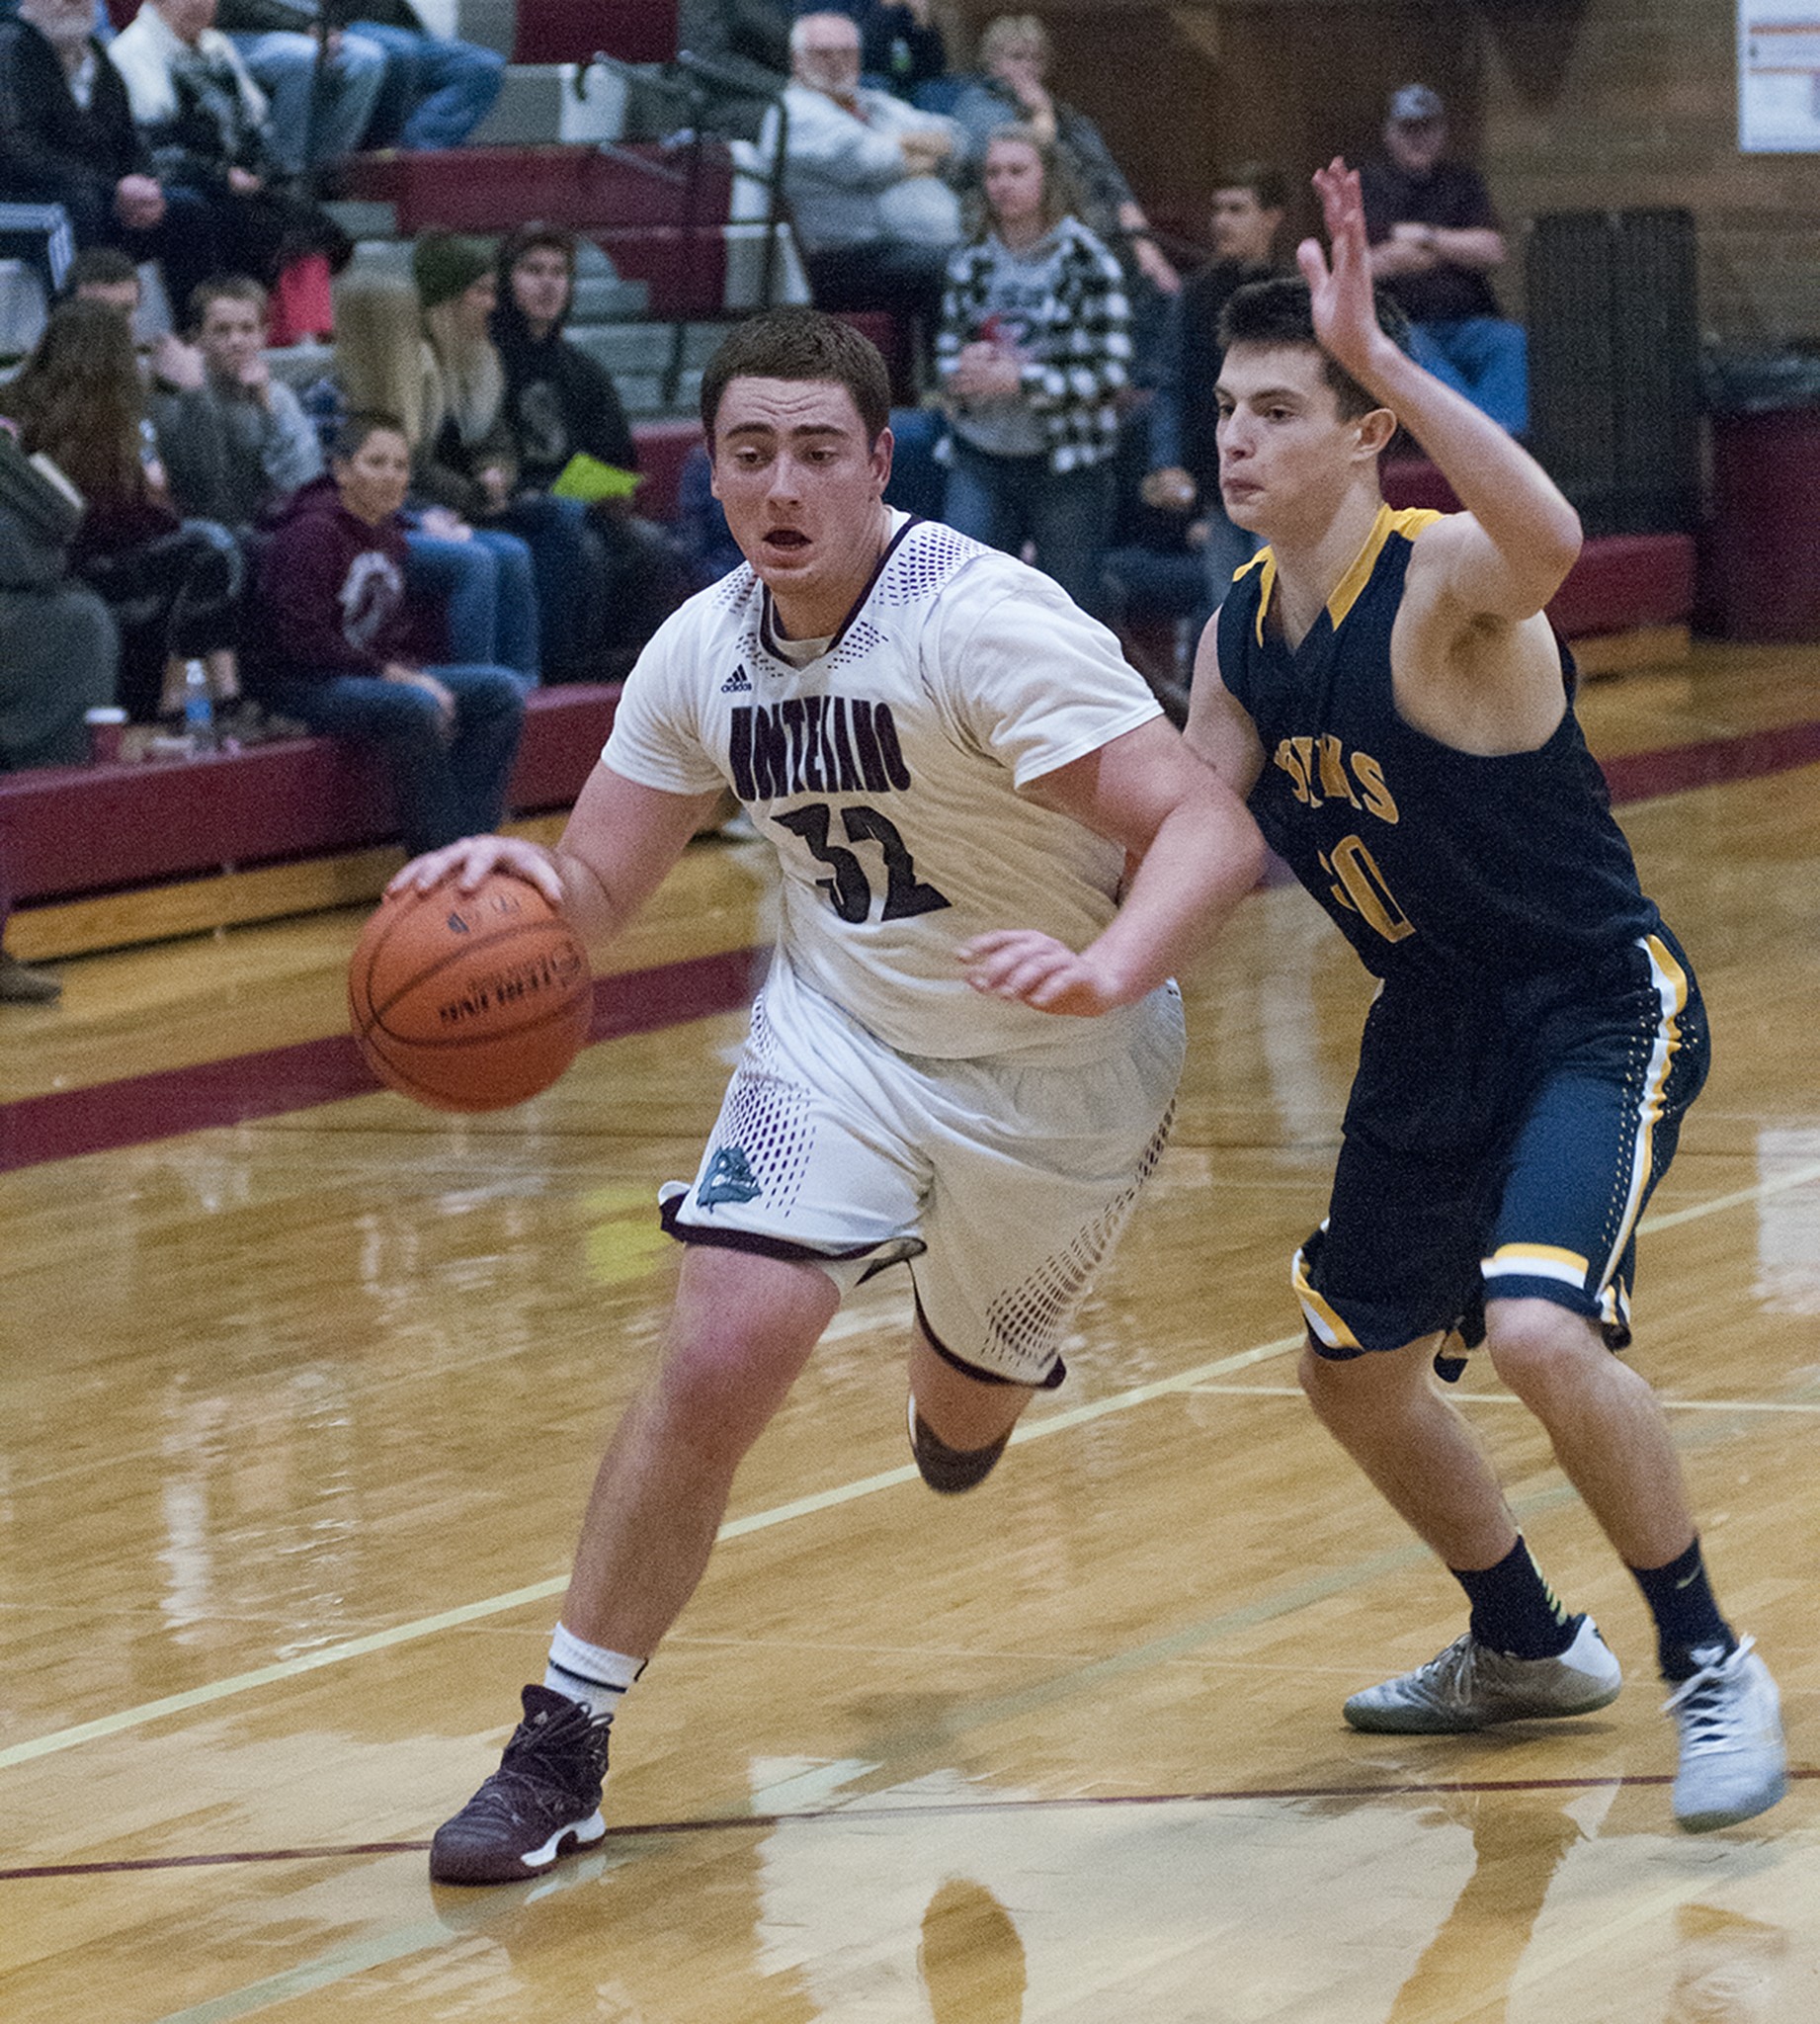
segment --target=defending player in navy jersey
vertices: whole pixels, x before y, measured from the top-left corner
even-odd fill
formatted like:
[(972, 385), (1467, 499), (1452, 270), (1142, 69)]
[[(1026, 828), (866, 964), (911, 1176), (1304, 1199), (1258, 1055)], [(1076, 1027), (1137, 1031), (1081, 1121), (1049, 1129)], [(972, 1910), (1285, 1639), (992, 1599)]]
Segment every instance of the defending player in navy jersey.
[[(1611, 1352), (1626, 1345), (1636, 1224), (1706, 1071), (1705, 1018), (1689, 962), (1645, 895), (1571, 709), (1571, 667), (1543, 613), (1581, 547), (1578, 517), (1537, 464), (1508, 436), (1405, 355), (1394, 310), (1374, 304), (1357, 176), (1338, 161), (1315, 176), (1333, 251), (1310, 239), (1297, 255), (1303, 277), (1241, 290), (1227, 306), (1218, 400), (1222, 498), (1232, 519), (1269, 543), (1236, 578), (1200, 650), (1188, 737), (1248, 801), (1264, 832), (1382, 983), (1366, 1021), (1327, 1218), (1293, 1263), (1308, 1333), (1300, 1379), (1319, 1416), (1392, 1505), (1454, 1572), (1471, 1604), (1468, 1632), (1424, 1667), (1352, 1696), (1345, 1717), (1365, 1731), (1453, 1732), (1600, 1709), (1619, 1692), (1620, 1667), (1588, 1616), (1568, 1614), (1537, 1571), (1485, 1457), (1431, 1374), (1458, 1375), (1458, 1350), (1483, 1338), (1498, 1375), (1544, 1425), (1561, 1465), (1644, 1591), (1681, 1734), (1674, 1813), (1692, 1831), (1748, 1819), (1782, 1796), (1785, 1760), (1776, 1688), (1762, 1660), (1716, 1606), (1662, 1410), (1642, 1377)], [(1402, 421), (1443, 469), (1464, 512), (1391, 512), (1377, 488), (1377, 459)]]
[(499, 1769), (433, 1840), (431, 1875), (451, 1884), (517, 1881), (599, 1839), (609, 1722), (702, 1576), (739, 1462), (780, 1406), (848, 1289), (882, 1266), (908, 1261), (915, 1286), (909, 1411), (912, 1455), (932, 1488), (955, 1493), (985, 1478), (1031, 1396), (1062, 1379), (1059, 1343), (1162, 1147), (1185, 1044), (1173, 973), (1256, 883), (1263, 845), (1237, 798), (1180, 741), (1108, 633), (1033, 568), (882, 503), (892, 452), (885, 368), (874, 348), (833, 317), (786, 309), (731, 333), (704, 374), (702, 401), (717, 496), (748, 564), (687, 603), (656, 634), (627, 681), (608, 745), (554, 853), (499, 837), (470, 839), (409, 865), (395, 884), (474, 883), (501, 867), (539, 885), (596, 944), (611, 939), (652, 892), (729, 785), (777, 852), (783, 890), (779, 942), (742, 1057), (693, 1183), (664, 1191), (664, 1224), (688, 1246), (661, 1363), (621, 1422), (600, 1469), (543, 1683), (524, 1688), (524, 1716)]

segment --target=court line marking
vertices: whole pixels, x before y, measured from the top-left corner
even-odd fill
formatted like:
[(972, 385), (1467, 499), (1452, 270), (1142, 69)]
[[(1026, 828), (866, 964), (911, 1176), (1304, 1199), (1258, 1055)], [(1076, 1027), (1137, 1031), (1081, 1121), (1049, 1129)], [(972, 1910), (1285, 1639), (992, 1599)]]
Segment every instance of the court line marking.
[[(1686, 1399), (1658, 1395), (1658, 1401), (1666, 1411), (1703, 1411), (1737, 1413), (1761, 1412), (1810, 1414), (1820, 1413), (1820, 1399), (1808, 1402)], [(1272, 1397), (1299, 1399), (1304, 1395), (1298, 1386), (1239, 1385), (1208, 1381), (1193, 1388), (1198, 1394)], [(1522, 1405), (1523, 1401), (1510, 1392), (1461, 1392), (1455, 1389), (1445, 1394), (1458, 1404)]]
[[(1124, 1794), (1033, 1795), (873, 1807), (858, 1804), (620, 1824), (608, 1828), (604, 1841), (590, 1845), (590, 1853), (609, 1850), (615, 1841), (640, 1841), (664, 1836), (762, 1830), (806, 1823), (895, 1821), (910, 1817), (968, 1817), (990, 1812), (1005, 1813), (1087, 1809), (1223, 1805), (1262, 1802), (1277, 1804), (1661, 1787), (1673, 1785), (1676, 1772), (1466, 1780), (1400, 1779), (1354, 1785), (1266, 1787)], [(320, 1860), (428, 1852), (432, 1842), (423, 1838), (0, 1868), (0, 1882)], [(1820, 1780), (1820, 1767), (1790, 1766), (1786, 1775), (1791, 1782)]]
[[(559, 1595), (567, 1586), (567, 1573), (276, 1662), (0, 1749), (0, 1771), (336, 1664), (388, 1649)], [(1301, 1331), (1021, 1425), (1012, 1433), (1013, 1446), (1046, 1437), (1166, 1396), (1190, 1393), (1208, 1381), (1301, 1348)], [(904, 1465), (726, 1522), (717, 1535), (717, 1544), (754, 1534), (918, 1479), (914, 1465)], [(1733, 1210), (1820, 1179), (1820, 1161), (1811, 1161), (1742, 1190), (1642, 1220), (1641, 1234)]]
[[(351, 1659), (384, 1650), (562, 1594), (568, 1584), (565, 1574), (300, 1654), (0, 1749), (1, 1770)], [(1300, 1332), (1022, 1425), (1013, 1433), (1014, 1444), (1035, 1440), (1192, 1389), (1200, 1382), (1300, 1348)], [(725, 1522), (717, 1535), (718, 1544), (748, 1536), (918, 1479), (914, 1465), (907, 1464)]]

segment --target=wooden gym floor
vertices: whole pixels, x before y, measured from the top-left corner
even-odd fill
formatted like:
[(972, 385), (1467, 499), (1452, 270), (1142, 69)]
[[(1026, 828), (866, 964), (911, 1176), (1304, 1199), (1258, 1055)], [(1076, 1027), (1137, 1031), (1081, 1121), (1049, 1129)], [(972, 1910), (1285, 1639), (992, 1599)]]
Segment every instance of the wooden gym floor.
[(1631, 1673), (1613, 1709), (1540, 1733), (1404, 1740), (1351, 1735), (1337, 1710), (1351, 1688), (1427, 1657), (1460, 1628), (1460, 1598), (1321, 1434), (1295, 1392), (1286, 1254), (1319, 1214), (1365, 986), (1339, 941), (1295, 890), (1261, 891), (1191, 984), (1193, 1052), (1180, 1130), (1069, 1357), (1073, 1375), (978, 1494), (939, 1502), (911, 1478), (901, 1430), (901, 1275), (855, 1301), (744, 1472), (710, 1575), (620, 1722), (605, 1846), (534, 1887), (433, 1893), (423, 1845), (489, 1767), (541, 1653), (595, 1455), (654, 1341), (676, 1262), (651, 1214), (656, 1183), (689, 1172), (736, 1041), (767, 900), (754, 847), (700, 845), (624, 950), (607, 1038), (544, 1100), (501, 1119), (446, 1121), (350, 1078), (340, 991), (354, 913), (69, 963), (61, 1008), (0, 1010), (0, 2015), (10, 2024), (226, 2024), (226, 2019), (840, 2024), (1809, 2024), (1820, 2012), (1820, 1678), (1813, 1583), (1820, 1551), (1820, 1098), (1813, 1006), (1820, 997), (1820, 651), (1702, 649), (1688, 666), (1589, 688), (1584, 709), (1652, 888), (1700, 967), (1716, 1025), (1716, 1070), (1644, 1227), (1635, 1357), (1669, 1401), (1723, 1598), (1768, 1653), (1782, 1685), (1796, 1776), (1779, 1810), (1720, 1836), (1679, 1836), (1667, 1812), (1673, 1752), (1642, 1608), (1526, 1417), (1475, 1368), (1463, 1388), (1545, 1565), (1572, 1604), (1595, 1611)]

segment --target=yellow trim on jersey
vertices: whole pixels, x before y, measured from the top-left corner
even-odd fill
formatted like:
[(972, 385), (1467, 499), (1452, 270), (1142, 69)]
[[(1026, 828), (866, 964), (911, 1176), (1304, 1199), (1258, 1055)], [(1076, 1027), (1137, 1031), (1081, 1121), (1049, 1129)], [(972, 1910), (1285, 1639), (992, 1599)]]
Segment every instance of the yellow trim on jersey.
[[(1400, 535), (1413, 542), (1427, 527), (1444, 517), (1438, 510), (1417, 508), (1395, 509), (1384, 503), (1379, 509), (1365, 542), (1327, 601), (1326, 610), (1332, 627), (1337, 631), (1367, 584), (1383, 548), (1392, 535)], [(1255, 627), (1257, 643), (1265, 644), (1265, 629), (1277, 575), (1277, 563), (1273, 548), (1266, 547), (1233, 574), (1235, 583), (1254, 568), (1262, 571)]]
[(1261, 581), (1255, 626), (1256, 642), (1261, 646), (1265, 643), (1265, 626), (1276, 579), (1277, 565), (1274, 549), (1267, 546), (1260, 549), (1234, 573), (1233, 580), (1235, 584), (1253, 570), (1261, 570)]
[(1392, 535), (1400, 535), (1413, 542), (1422, 531), (1445, 516), (1433, 509), (1394, 509), (1382, 504), (1363, 548), (1330, 596), (1326, 608), (1332, 626), (1337, 631), (1367, 584), (1385, 545)]
[(1312, 1287), (1306, 1275), (1302, 1251), (1299, 1247), (1293, 1257), (1291, 1269), (1292, 1284), (1310, 1330), (1329, 1348), (1361, 1349), (1361, 1345), (1343, 1319)]

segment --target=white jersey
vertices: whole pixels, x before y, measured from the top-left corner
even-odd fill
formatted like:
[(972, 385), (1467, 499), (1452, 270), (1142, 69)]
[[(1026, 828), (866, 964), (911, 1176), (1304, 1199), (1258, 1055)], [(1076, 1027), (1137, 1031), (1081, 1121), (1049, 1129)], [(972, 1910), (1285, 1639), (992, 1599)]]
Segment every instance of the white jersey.
[(1124, 865), (1121, 848), (1016, 792), (1160, 715), (1158, 705), (1106, 629), (1083, 614), (1047, 576), (940, 525), (895, 517), (893, 540), (868, 589), (825, 650), (798, 668), (778, 642), (769, 594), (748, 565), (688, 601), (654, 636), (627, 680), (603, 759), (622, 777), (656, 790), (696, 796), (729, 785), (779, 855), (784, 879), (779, 949), (797, 976), (899, 1052), (950, 1060), (1031, 1050), (1044, 1059), (1092, 1057), (1127, 1041), (1132, 1006), (1099, 1020), (1064, 1019), (970, 989), (954, 952), (987, 930), (1037, 928), (1079, 951), (1112, 920)]

